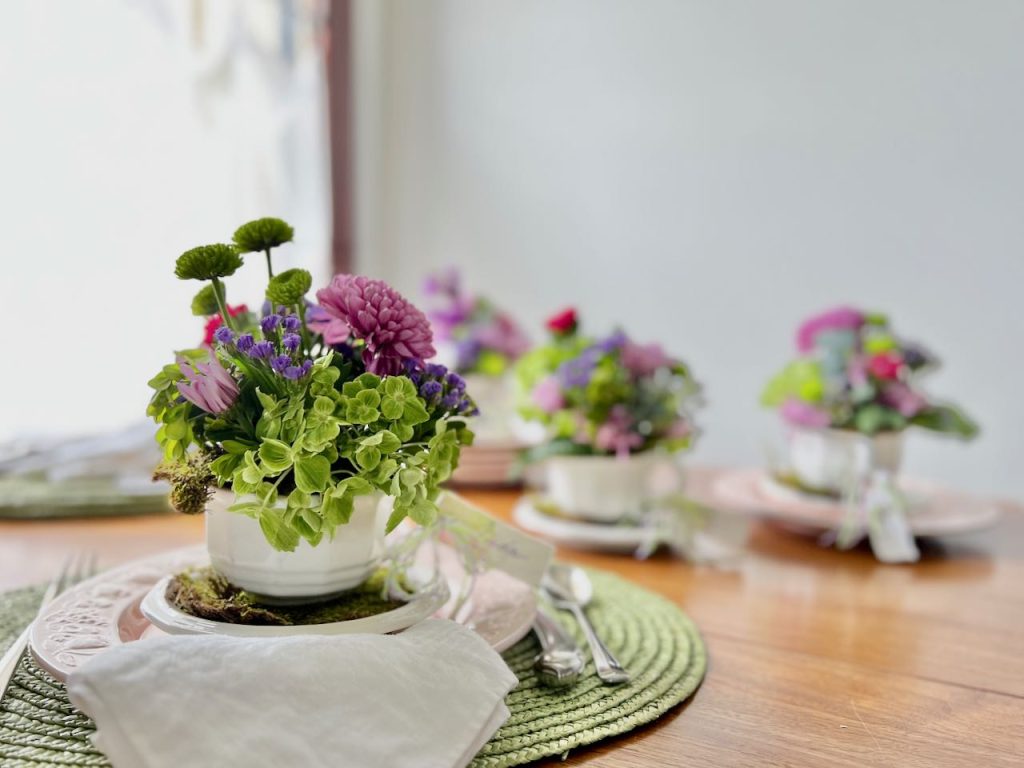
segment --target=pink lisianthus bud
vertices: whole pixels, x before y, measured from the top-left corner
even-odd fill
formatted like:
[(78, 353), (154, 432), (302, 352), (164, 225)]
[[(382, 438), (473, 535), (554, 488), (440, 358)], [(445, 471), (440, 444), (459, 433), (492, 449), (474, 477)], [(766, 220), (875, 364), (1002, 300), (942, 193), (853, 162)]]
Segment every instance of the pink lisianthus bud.
[(884, 386), (880, 394), (880, 399), (882, 403), (897, 410), (902, 416), (909, 419), (916, 415), (927, 407), (928, 403), (925, 397), (919, 393), (912, 390), (907, 384), (897, 381), (893, 381)]
[(644, 438), (633, 430), (633, 421), (627, 409), (620, 405), (612, 407), (608, 420), (597, 429), (594, 439), (594, 445), (600, 450), (615, 454), (621, 458), (627, 458), (631, 450), (642, 447)]
[(815, 345), (815, 339), (820, 332), (831, 330), (857, 330), (865, 323), (865, 315), (861, 311), (848, 307), (837, 307), (808, 318), (798, 327), (796, 342), (799, 353), (805, 354), (812, 351)]
[(200, 408), (210, 413), (219, 414), (228, 410), (235, 402), (240, 392), (236, 382), (222, 365), (211, 349), (209, 363), (197, 362), (193, 364), (180, 356), (177, 361), (186, 381), (176, 381), (176, 387), (181, 395)]
[(552, 413), (557, 411), (564, 407), (565, 403), (561, 388), (560, 382), (556, 376), (549, 376), (538, 383), (534, 388), (531, 394), (532, 401), (542, 410), (547, 413)]

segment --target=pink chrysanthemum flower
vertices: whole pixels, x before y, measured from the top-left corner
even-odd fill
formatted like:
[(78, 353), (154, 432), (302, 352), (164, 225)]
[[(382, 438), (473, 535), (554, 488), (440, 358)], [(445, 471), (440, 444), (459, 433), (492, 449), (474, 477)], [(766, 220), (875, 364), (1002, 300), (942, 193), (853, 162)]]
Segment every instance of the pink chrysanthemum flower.
[(316, 292), (320, 305), (328, 315), (346, 324), (355, 338), (364, 341), (363, 361), (368, 371), (381, 375), (396, 375), (403, 371), (405, 361), (410, 359), (425, 360), (436, 354), (432, 342), (432, 330), (425, 315), (384, 281), (351, 275), (336, 275), (327, 287)]
[(195, 362), (194, 365), (180, 356), (177, 361), (186, 381), (176, 381), (176, 386), (180, 394), (195, 405), (212, 414), (219, 414), (228, 410), (235, 402), (239, 393), (238, 385), (211, 350), (209, 363)]

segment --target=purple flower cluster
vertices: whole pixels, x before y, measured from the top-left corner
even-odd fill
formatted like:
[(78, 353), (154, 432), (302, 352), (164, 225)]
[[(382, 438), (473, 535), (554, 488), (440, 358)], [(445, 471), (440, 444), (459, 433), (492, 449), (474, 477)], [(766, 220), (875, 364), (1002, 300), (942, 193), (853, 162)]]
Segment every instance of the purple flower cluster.
[(566, 387), (585, 387), (589, 384), (600, 357), (605, 353), (596, 345), (584, 350), (576, 357), (566, 361), (560, 365), (556, 372), (557, 376)]
[(442, 365), (433, 363), (421, 364), (410, 360), (406, 365), (406, 372), (429, 407), (439, 407), (456, 415), (472, 416), (480, 414), (478, 408), (466, 392), (466, 382), (461, 376)]
[(302, 326), (301, 319), (294, 314), (287, 313), (283, 307), (277, 312), (269, 312), (269, 304), (260, 322), (260, 329), (264, 338), (257, 341), (252, 333), (243, 333), (237, 336), (228, 328), (222, 327), (215, 332), (214, 337), (219, 344), (225, 347), (234, 347), (235, 351), (251, 359), (267, 363), (273, 372), (295, 382), (310, 373), (313, 363), (312, 359), (302, 359), (300, 350), (302, 343), (302, 338), (299, 332)]

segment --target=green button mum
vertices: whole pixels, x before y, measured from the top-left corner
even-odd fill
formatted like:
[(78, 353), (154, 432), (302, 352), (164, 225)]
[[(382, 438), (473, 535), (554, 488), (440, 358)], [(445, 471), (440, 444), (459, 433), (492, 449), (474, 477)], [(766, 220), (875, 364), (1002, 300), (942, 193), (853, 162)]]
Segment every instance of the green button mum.
[(238, 227), (233, 236), (233, 241), (242, 253), (264, 251), (292, 241), (294, 234), (293, 228), (280, 218), (267, 217), (255, 220)]
[(232, 275), (243, 263), (240, 255), (232, 246), (224, 244), (215, 244), (196, 247), (178, 257), (175, 268), (175, 274), (179, 279), (213, 280)]
[(303, 269), (289, 269), (277, 275), (270, 280), (266, 293), (267, 298), (277, 305), (293, 305), (299, 303), (310, 289), (312, 281), (311, 273)]

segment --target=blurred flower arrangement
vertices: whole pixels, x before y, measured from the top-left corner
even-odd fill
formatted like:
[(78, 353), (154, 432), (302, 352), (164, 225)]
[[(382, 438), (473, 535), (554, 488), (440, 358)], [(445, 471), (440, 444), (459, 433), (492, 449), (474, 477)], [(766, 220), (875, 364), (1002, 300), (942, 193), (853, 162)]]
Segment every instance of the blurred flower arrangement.
[(920, 375), (937, 367), (937, 360), (921, 346), (900, 340), (891, 330), (886, 316), (847, 307), (836, 307), (805, 320), (798, 329), (796, 340), (799, 357), (789, 363), (767, 383), (761, 398), (762, 405), (778, 409), (784, 421), (796, 426), (850, 430), (869, 435), (915, 426), (968, 439), (977, 435), (978, 426), (956, 406), (932, 402), (918, 387), (917, 380)]
[[(461, 447), (473, 441), (464, 419), (477, 411), (461, 377), (442, 366), (422, 362), (434, 354), (431, 327), (425, 315), (386, 283), (360, 276), (338, 275), (316, 294), (318, 305), (306, 300), (313, 279), (306, 270), (292, 269), (274, 275), (271, 250), (292, 240), (294, 230), (280, 219), (264, 218), (243, 225), (234, 234), (233, 243), (199, 246), (179, 256), (174, 270), (179, 279), (206, 282), (192, 302), (192, 313), (207, 318), (203, 346), (182, 351), (149, 382), (154, 392), (147, 411), (159, 426), (156, 436), (166, 456), (156, 475), (172, 483), (171, 503), (185, 513), (202, 513), (214, 487), (230, 487), (237, 496), (231, 510), (257, 519), (268, 542), (278, 550), (292, 551), (302, 538), (314, 546), (350, 519), (355, 497), (380, 491), (395, 498), (388, 531), (408, 516), (421, 525), (434, 521), (439, 487), (457, 465)], [(244, 305), (228, 306), (223, 281), (243, 265), (243, 253), (264, 253), (269, 279), (262, 311), (257, 315)]]
[(551, 436), (550, 442), (539, 448), (531, 458), (562, 454), (626, 456), (658, 448), (673, 452), (689, 449), (698, 434), (691, 414), (700, 401), (701, 390), (684, 363), (667, 355), (659, 344), (637, 344), (621, 330), (599, 340), (580, 334), (576, 310), (568, 309), (548, 319), (547, 326), (553, 339), (526, 354), (516, 366), (520, 414), (526, 419), (543, 423)]
[(454, 369), (461, 374), (481, 374), (487, 376), (499, 376), (504, 374), (514, 362), (530, 348), (529, 340), (512, 317), (499, 309), (485, 298), (472, 296), (464, 291), (459, 273), (453, 268), (426, 277), (423, 287), (424, 293), (433, 299), (434, 305), (427, 313), (436, 332), (438, 341), (452, 343), (455, 349)]

